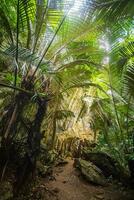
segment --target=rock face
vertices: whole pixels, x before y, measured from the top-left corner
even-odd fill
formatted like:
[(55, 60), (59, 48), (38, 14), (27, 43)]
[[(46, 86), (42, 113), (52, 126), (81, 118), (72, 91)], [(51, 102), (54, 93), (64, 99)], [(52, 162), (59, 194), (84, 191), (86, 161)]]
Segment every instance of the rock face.
[(102, 173), (102, 171), (92, 163), (85, 160), (78, 158), (80, 159), (76, 159), (75, 162), (75, 167), (80, 169), (82, 174), (86, 177), (87, 180), (95, 184), (100, 185), (105, 185), (106, 183), (106, 179)]

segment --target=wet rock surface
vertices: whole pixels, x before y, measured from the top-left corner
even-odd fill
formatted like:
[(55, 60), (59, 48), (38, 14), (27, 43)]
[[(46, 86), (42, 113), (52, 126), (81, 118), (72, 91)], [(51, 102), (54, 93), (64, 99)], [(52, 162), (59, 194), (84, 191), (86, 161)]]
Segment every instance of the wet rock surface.
[(106, 179), (102, 173), (102, 171), (92, 163), (79, 158), (80, 159), (76, 159), (75, 162), (75, 166), (80, 169), (81, 172), (88, 181), (98, 185), (106, 185), (106, 181), (107, 183)]
[(91, 162), (100, 169), (101, 169), (101, 170), (105, 177), (109, 177), (111, 176), (116, 179), (120, 180), (125, 181), (127, 182), (129, 178), (129, 174), (127, 174), (117, 161), (113, 160), (115, 159), (111, 157), (107, 154), (103, 152), (84, 152), (84, 158), (86, 161), (90, 161)]

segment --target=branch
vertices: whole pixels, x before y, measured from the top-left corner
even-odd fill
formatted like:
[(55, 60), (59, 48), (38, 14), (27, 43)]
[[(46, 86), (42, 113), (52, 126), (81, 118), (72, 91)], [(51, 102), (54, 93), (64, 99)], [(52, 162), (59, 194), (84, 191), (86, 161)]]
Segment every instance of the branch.
[(0, 86), (3, 87), (10, 88), (11, 89), (20, 91), (31, 95), (34, 95), (34, 93), (29, 91), (15, 86), (2, 83), (0, 83)]

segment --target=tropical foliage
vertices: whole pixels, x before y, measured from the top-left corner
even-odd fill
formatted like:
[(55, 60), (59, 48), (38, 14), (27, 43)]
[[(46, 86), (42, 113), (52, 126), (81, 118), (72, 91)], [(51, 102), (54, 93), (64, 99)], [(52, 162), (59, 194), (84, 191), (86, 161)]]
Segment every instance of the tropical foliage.
[[(84, 119), (86, 123), (83, 125), (85, 132), (87, 126), (94, 135), (93, 141), (97, 143), (96, 150), (105, 151), (112, 155), (124, 168), (128, 167), (128, 161), (134, 158), (134, 121), (133, 117), (134, 97), (133, 87), (134, 79), (134, 20), (133, 18), (134, 8), (132, 0), (118, 0), (114, 1), (92, 0), (93, 1), (83, 0), (79, 1), (59, 0), (54, 1), (52, 0), (1, 0), (0, 9), (0, 23), (1, 27), (0, 34), (0, 97), (1, 119), (0, 123), (1, 151), (2, 156), (1, 163), (1, 178), (4, 177), (7, 167), (10, 162), (15, 156), (19, 156), (21, 163), (19, 163), (19, 170), (23, 168), (23, 173), (17, 177), (17, 190), (28, 174), (34, 171), (40, 152), (42, 143), (46, 145), (48, 149), (52, 151), (59, 143), (57, 136), (61, 134), (76, 133), (78, 129), (73, 132), (73, 126), (77, 127)], [(17, 155), (12, 153), (17, 151)]]

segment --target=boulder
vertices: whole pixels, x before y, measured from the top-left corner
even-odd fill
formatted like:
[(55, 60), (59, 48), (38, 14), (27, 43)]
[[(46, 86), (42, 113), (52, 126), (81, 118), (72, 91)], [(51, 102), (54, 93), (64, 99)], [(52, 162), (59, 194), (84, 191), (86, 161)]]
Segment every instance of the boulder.
[(102, 152), (98, 152), (94, 153), (95, 152), (90, 152), (86, 153), (85, 151), (84, 155), (84, 159), (91, 162), (99, 168), (101, 169), (105, 177), (109, 177), (111, 176), (115, 178), (119, 177), (121, 174), (121, 166), (114, 160), (115, 159), (111, 157), (107, 154)]
[(105, 185), (106, 183), (106, 179), (102, 173), (102, 171), (92, 163), (87, 161), (80, 158), (79, 159), (75, 159), (75, 167), (79, 168), (81, 172), (88, 181), (98, 185)]

